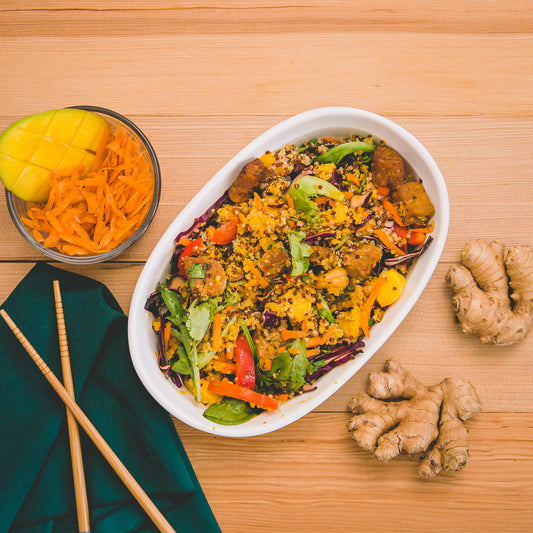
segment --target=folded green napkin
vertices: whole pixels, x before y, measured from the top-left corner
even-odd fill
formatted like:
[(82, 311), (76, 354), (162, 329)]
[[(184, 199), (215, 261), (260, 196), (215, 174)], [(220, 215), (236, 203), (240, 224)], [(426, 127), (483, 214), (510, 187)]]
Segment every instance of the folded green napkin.
[[(109, 290), (99, 282), (49, 266), (45, 263), (38, 263), (2, 305), (58, 378), (62, 381), (53, 291), (53, 279), (60, 282), (75, 391), (77, 402), (130, 472), (178, 532), (220, 532), (169, 416), (147, 393), (135, 373), (129, 357), (127, 338), (127, 319)], [(49, 533), (78, 532), (65, 409), (62, 402), (4, 322), (0, 318), (0, 424), (2, 439), (0, 449), (0, 532)], [(156, 528), (81, 428), (80, 433), (93, 533), (154, 532)]]

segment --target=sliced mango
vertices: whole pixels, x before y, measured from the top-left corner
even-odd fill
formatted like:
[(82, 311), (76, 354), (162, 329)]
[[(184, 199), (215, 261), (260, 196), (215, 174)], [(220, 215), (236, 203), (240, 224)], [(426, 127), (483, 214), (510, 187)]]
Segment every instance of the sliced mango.
[(388, 306), (398, 300), (406, 284), (406, 278), (395, 269), (392, 269), (380, 275), (386, 279), (386, 281), (377, 294), (377, 300), (380, 306), (383, 307)]
[(100, 157), (111, 133), (111, 127), (105, 119), (96, 113), (73, 108), (71, 109), (51, 110), (24, 118), (11, 125), (0, 136), (0, 179), (8, 190), (25, 201), (38, 202), (45, 202), (50, 192), (50, 175), (53, 170), (83, 166), (86, 171), (90, 170)]

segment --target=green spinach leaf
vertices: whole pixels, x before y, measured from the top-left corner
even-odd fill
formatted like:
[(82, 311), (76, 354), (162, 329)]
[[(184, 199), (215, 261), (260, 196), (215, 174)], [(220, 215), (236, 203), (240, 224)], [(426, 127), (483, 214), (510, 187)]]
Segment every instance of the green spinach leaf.
[(203, 416), (207, 419), (213, 422), (224, 425), (235, 425), (243, 423), (258, 415), (262, 410), (251, 407), (248, 403), (241, 400), (230, 398), (225, 398), (211, 405), (204, 411)]

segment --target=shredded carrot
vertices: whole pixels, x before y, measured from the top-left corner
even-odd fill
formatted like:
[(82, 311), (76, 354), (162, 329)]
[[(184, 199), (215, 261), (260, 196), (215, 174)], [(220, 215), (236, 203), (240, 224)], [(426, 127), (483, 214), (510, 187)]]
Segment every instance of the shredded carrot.
[(316, 198), (313, 200), (316, 205), (323, 205), (329, 202), (329, 198), (325, 196), (321, 196), (317, 198)]
[(293, 355), (299, 354), (300, 352), (300, 350), (296, 348), (288, 348), (288, 352)]
[(386, 282), (386, 277), (379, 277), (376, 281), (372, 287), (368, 298), (366, 301), (362, 311), (360, 315), (360, 319), (361, 327), (364, 333), (368, 337), (370, 334), (369, 327), (368, 323), (370, 319), (371, 312), (375, 302), (378, 294), (381, 288)]
[(216, 313), (213, 318), (212, 337), (212, 342), (213, 350), (217, 351), (220, 349), (221, 333), (222, 318), (220, 313)]
[(289, 399), (289, 395), (286, 393), (279, 393), (281, 394), (277, 394), (276, 397), (279, 401), (284, 402), (288, 400)]
[(226, 358), (229, 360), (233, 360), (234, 358), (235, 346), (233, 345), (226, 347)]
[(357, 176), (356, 176), (352, 173), (347, 173), (346, 176), (347, 179), (353, 183), (358, 187), (360, 186), (360, 181)]
[(317, 336), (319, 337), (314, 337), (306, 341), (306, 348), (313, 348), (322, 344), (322, 336)]
[(257, 193), (254, 193), (254, 207), (259, 210), (261, 210), (263, 207), (263, 203), (260, 197)]
[(330, 340), (333, 335), (335, 331), (335, 327), (332, 325), (331, 324), (323, 335), (321, 339), (321, 344), (325, 344)]
[(376, 229), (374, 232), (375, 237), (379, 239), (384, 245), (397, 255), (404, 255), (405, 252), (395, 245), (389, 235), (382, 230)]
[(141, 147), (122, 126), (117, 125), (113, 137), (106, 147), (98, 164), (85, 175), (83, 167), (58, 170), (52, 173), (50, 179), (51, 191), (46, 204), (30, 204), (24, 222), (38, 241), (47, 247), (54, 247), (60, 252), (69, 255), (88, 255), (104, 253), (113, 249), (133, 235), (145, 218), (152, 202), (154, 183), (153, 173), (147, 160), (141, 151)]
[(236, 364), (225, 361), (218, 361), (218, 360), (213, 363), (213, 366), (214, 370), (223, 374), (235, 374), (236, 372)]
[(265, 279), (259, 271), (253, 264), (250, 260), (246, 259), (244, 262), (244, 266), (250, 271), (258, 283), (264, 288), (265, 288), (269, 287), (270, 283)]
[(294, 209), (294, 202), (291, 196), (287, 195), (286, 197), (287, 203), (289, 208)]
[(323, 137), (322, 140), (326, 142), (337, 144), (338, 144), (339, 141), (337, 139), (330, 137)]
[(415, 227), (411, 228), (411, 231), (413, 231), (421, 233), (430, 233), (434, 231), (434, 224), (433, 222), (427, 227)]
[(282, 353), (287, 349), (286, 346), (281, 346), (277, 348), (277, 353), (281, 354)]
[(168, 320), (166, 323), (165, 321), (164, 334), (164, 339), (165, 347), (167, 347), (169, 343), (171, 336), (171, 324)]
[(319, 348), (315, 348), (315, 349), (308, 350), (306, 351), (306, 355), (307, 357), (311, 357), (319, 354), (320, 353), (320, 349)]
[(383, 196), (388, 196), (390, 189), (386, 187), (377, 187), (376, 190), (378, 195)]
[(299, 330), (290, 330), (282, 329), (281, 332), (281, 336), (283, 340), (297, 339), (301, 338), (305, 338), (307, 335), (307, 333), (303, 331)]
[(182, 237), (177, 244), (179, 245), (186, 246), (191, 243), (190, 239), (186, 238), (187, 237)]
[(382, 199), (382, 204), (385, 209), (393, 218), (394, 222), (400, 226), (405, 226), (405, 225), (398, 212), (396, 208), (391, 202), (386, 199)]
[(270, 359), (265, 359), (263, 362), (263, 366), (264, 370), (268, 370), (267, 371), (271, 370), (272, 366), (272, 360)]

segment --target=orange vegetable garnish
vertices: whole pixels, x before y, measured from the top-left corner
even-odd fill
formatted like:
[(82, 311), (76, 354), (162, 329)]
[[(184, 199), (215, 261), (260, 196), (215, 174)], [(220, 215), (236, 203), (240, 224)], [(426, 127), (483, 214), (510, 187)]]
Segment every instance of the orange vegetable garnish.
[(59, 252), (69, 255), (88, 255), (104, 253), (113, 249), (133, 235), (145, 218), (152, 202), (154, 187), (154, 178), (148, 162), (142, 153), (139, 143), (129, 135), (123, 127), (117, 124), (114, 136), (106, 148), (104, 160), (98, 166), (87, 173), (83, 175), (83, 167), (67, 169), (53, 172), (51, 176), (51, 191), (46, 204), (30, 204), (26, 217), (21, 218), (33, 235), (43, 246), (56, 248)]
[(370, 319), (372, 309), (375, 303), (378, 294), (381, 288), (386, 282), (386, 277), (379, 277), (375, 282), (371, 289), (370, 293), (361, 313), (360, 317), (361, 327), (365, 335), (369, 337), (370, 333), (370, 329), (368, 323)]
[(297, 330), (290, 330), (282, 329), (281, 332), (281, 336), (284, 341), (287, 340), (293, 339), (304, 338), (307, 336), (307, 333), (303, 331)]

